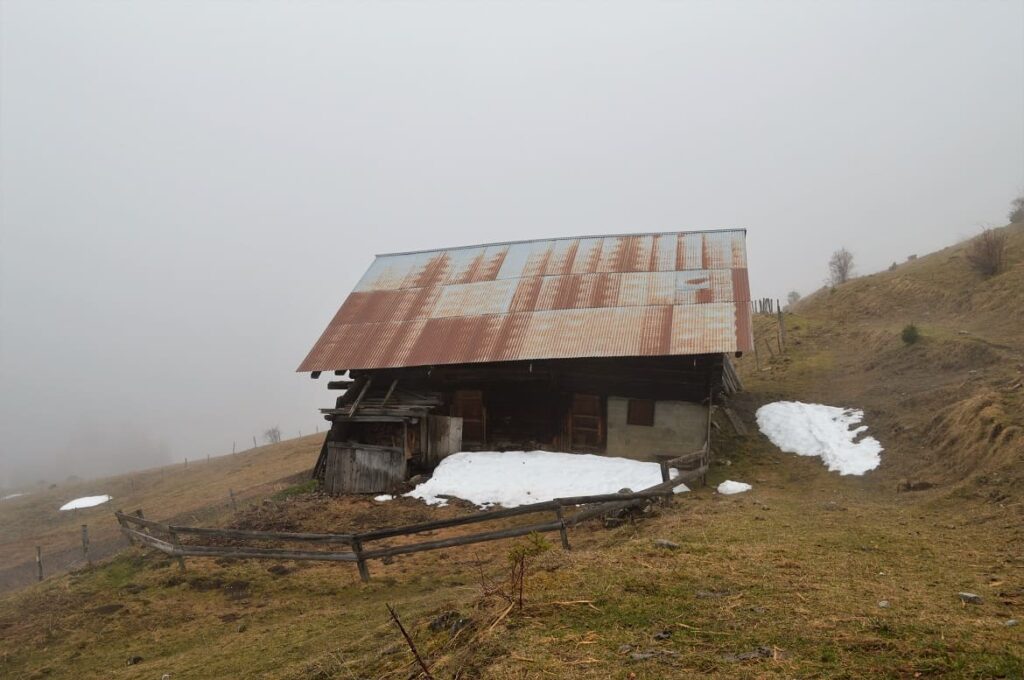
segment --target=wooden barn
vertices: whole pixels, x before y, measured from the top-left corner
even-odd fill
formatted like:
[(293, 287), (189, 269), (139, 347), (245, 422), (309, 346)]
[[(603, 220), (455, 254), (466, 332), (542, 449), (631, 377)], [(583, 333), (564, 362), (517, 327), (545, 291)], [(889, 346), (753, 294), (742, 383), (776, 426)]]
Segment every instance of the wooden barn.
[(429, 470), (449, 454), (465, 450), (544, 450), (593, 453), (655, 461), (690, 454), (691, 470), (706, 469), (710, 449), (711, 407), (718, 395), (739, 389), (730, 358), (752, 349), (750, 298), (743, 229), (521, 241), (378, 256), (298, 368), (318, 379), (323, 372), (334, 374), (327, 387), (344, 391), (333, 407), (321, 410), (332, 424), (314, 473), (331, 493), (387, 492), (413, 472)]

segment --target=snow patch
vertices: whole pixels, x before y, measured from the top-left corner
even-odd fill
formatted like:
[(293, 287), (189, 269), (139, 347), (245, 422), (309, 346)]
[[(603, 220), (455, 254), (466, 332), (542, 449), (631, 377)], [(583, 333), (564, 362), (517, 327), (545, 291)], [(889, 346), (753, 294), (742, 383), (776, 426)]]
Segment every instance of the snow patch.
[(394, 495), (388, 494), (384, 494), (373, 497), (373, 500), (379, 502), (385, 502), (390, 501), (394, 499)]
[(0, 497), (0, 501), (4, 501), (9, 500), (20, 497), (27, 496), (29, 493), (16, 493), (10, 494)]
[(731, 495), (745, 492), (751, 490), (752, 486), (747, 483), (740, 482), (729, 480), (727, 480), (718, 485), (717, 492), (723, 495)]
[(860, 475), (879, 466), (883, 446), (873, 437), (867, 436), (855, 441), (860, 434), (867, 431), (867, 425), (850, 428), (860, 423), (863, 417), (863, 411), (817, 404), (783, 401), (768, 404), (757, 410), (756, 417), (759, 428), (772, 442), (783, 451), (805, 456), (819, 456), (830, 471), (836, 471), (843, 475)]
[[(584, 454), (538, 451), (507, 451), (503, 452), (461, 452), (446, 457), (435, 470), (432, 477), (404, 496), (422, 499), (428, 505), (446, 506), (445, 496), (459, 497), (482, 507), (498, 504), (505, 507), (512, 507), (566, 497), (615, 493), (624, 488), (639, 491), (662, 482), (659, 464), (622, 458)], [(682, 483), (675, 491), (679, 493), (689, 490)], [(678, 476), (678, 470), (672, 469), (669, 473), (673, 479)]]
[(107, 502), (112, 500), (112, 496), (106, 495), (98, 495), (78, 498), (68, 502), (58, 509), (62, 511), (93, 507)]

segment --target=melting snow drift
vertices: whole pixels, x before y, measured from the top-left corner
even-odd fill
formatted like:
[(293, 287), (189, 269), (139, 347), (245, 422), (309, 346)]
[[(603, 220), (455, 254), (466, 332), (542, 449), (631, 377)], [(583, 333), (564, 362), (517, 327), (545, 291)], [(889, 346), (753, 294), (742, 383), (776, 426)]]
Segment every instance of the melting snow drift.
[(753, 488), (750, 484), (746, 483), (729, 480), (727, 480), (718, 485), (717, 490), (719, 494), (726, 495), (731, 495), (741, 493), (748, 491)]
[(60, 507), (59, 510), (63, 511), (77, 509), (92, 507), (105, 503), (112, 500), (112, 496), (106, 495), (83, 497), (72, 500)]
[[(484, 507), (494, 504), (511, 507), (566, 497), (615, 493), (624, 488), (639, 491), (662, 482), (660, 468), (657, 463), (596, 455), (538, 451), (511, 451), (507, 452), (461, 452), (446, 457), (435, 470), (431, 478), (405, 495), (422, 500), (429, 505), (446, 505), (445, 496), (454, 496)], [(676, 488), (677, 493), (689, 490), (683, 484)], [(670, 473), (673, 478), (679, 475), (674, 468)]]
[(884, 449), (874, 437), (866, 436), (855, 442), (858, 435), (868, 430), (866, 425), (849, 428), (860, 423), (863, 417), (863, 411), (816, 404), (783, 401), (771, 403), (761, 407), (756, 414), (759, 429), (778, 447), (783, 451), (805, 456), (819, 456), (830, 471), (837, 471), (842, 475), (860, 475), (880, 465), (880, 452)]

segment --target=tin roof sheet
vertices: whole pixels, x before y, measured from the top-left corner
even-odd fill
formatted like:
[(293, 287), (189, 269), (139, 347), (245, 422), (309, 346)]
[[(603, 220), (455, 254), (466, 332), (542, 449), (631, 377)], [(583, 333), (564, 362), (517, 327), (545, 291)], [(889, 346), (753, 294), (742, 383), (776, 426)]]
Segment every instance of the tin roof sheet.
[(299, 371), (389, 368), (428, 365), (537, 359), (698, 354), (752, 350), (750, 299), (744, 230), (711, 231), (621, 235), (524, 241), (377, 256), (300, 366)]

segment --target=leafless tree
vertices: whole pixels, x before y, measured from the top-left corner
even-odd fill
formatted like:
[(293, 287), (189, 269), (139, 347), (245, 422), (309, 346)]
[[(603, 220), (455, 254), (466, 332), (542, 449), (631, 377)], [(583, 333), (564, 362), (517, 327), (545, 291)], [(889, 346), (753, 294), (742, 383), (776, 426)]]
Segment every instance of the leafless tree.
[(263, 436), (264, 440), (269, 444), (276, 444), (281, 442), (281, 434), (279, 426), (274, 426), (264, 431)]
[(993, 229), (984, 229), (981, 234), (973, 239), (969, 244), (966, 257), (973, 268), (984, 276), (992, 276), (1003, 270), (1007, 237), (1005, 232)]
[(801, 299), (800, 293), (794, 290), (789, 292), (787, 296), (787, 302), (789, 306), (793, 305)]
[(1011, 201), (1011, 210), (1008, 216), (1010, 222), (1013, 223), (1024, 222), (1024, 195), (1021, 195)]
[(829, 262), (829, 269), (830, 273), (829, 280), (832, 286), (836, 286), (846, 282), (852, 274), (854, 257), (852, 253), (843, 247), (833, 253)]

